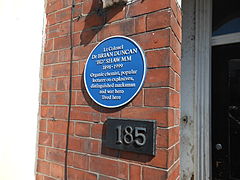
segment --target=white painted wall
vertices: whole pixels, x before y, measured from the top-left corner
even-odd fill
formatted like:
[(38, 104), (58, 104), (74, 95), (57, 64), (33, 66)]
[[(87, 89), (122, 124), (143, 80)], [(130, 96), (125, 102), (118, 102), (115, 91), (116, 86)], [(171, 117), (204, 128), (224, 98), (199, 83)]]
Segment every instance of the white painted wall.
[(35, 167), (36, 145), (38, 113), (39, 93), (39, 77), (42, 41), (42, 34), (44, 7), (44, 0), (0, 0), (0, 21), (1, 25), (0, 32), (0, 112), (0, 180), (33, 180)]

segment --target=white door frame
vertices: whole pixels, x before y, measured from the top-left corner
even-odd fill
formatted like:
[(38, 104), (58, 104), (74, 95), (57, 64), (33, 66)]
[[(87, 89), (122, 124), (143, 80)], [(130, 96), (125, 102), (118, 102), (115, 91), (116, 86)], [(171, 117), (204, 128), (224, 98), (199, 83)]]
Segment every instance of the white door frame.
[(194, 115), (195, 125), (195, 162), (197, 162), (195, 168), (195, 176), (197, 180), (204, 180), (211, 179), (211, 116), (211, 41), (212, 13), (212, 0), (196, 0), (196, 18), (195, 51), (195, 111)]
[(182, 4), (183, 10), (183, 22), (185, 21), (185, 27), (183, 23), (183, 52), (182, 65), (181, 108), (182, 117), (188, 117), (187, 123), (182, 121), (186, 118), (182, 118), (181, 125), (181, 178), (184, 179), (189, 180), (194, 177), (195, 180), (206, 180), (211, 179), (211, 103), (211, 50), (212, 4), (212, 0), (183, 0)]

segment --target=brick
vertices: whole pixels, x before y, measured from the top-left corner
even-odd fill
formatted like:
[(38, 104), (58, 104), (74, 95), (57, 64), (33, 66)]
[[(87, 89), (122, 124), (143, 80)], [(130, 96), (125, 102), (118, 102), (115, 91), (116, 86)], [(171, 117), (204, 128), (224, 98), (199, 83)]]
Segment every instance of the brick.
[(52, 135), (50, 134), (45, 133), (41, 132), (39, 134), (39, 142), (37, 142), (41, 145), (51, 146), (52, 144)]
[(49, 95), (49, 104), (62, 105), (67, 105), (69, 100), (68, 97), (68, 93), (62, 92), (50, 92)]
[(177, 161), (180, 157), (180, 143), (179, 143), (175, 145), (174, 148), (174, 160)]
[(102, 146), (101, 153), (102, 154), (106, 156), (117, 157), (119, 157), (119, 151), (114, 149), (108, 148), (106, 146)]
[(179, 108), (180, 106), (180, 93), (179, 93), (175, 91), (171, 90), (170, 93), (170, 100), (169, 105), (170, 107)]
[(171, 50), (170, 53), (171, 66), (175, 72), (179, 75), (181, 75), (181, 62), (175, 53)]
[(36, 180), (44, 180), (44, 176), (42, 175), (36, 174)]
[(71, 120), (80, 120), (84, 121), (99, 122), (100, 120), (100, 113), (89, 107), (72, 107), (71, 112)]
[(177, 163), (173, 166), (169, 172), (168, 179), (169, 180), (175, 180), (179, 178), (180, 168), (180, 163), (179, 162)]
[(170, 6), (170, 4), (169, 0), (155, 1), (153, 4), (152, 0), (146, 0), (142, 1), (139, 1), (133, 4), (129, 7), (129, 11), (128, 12), (127, 17), (130, 17), (144, 14), (155, 11), (167, 8), (171, 7)]
[(108, 37), (115, 35), (130, 35), (135, 33), (134, 20), (132, 19), (128, 20), (122, 22), (110, 24), (111, 25), (106, 26), (99, 32), (98, 37), (98, 41), (100, 41)]
[(163, 49), (159, 50), (155, 50), (146, 52), (146, 56), (148, 68), (166, 67), (169, 67), (171, 65), (170, 58), (170, 49)]
[(81, 36), (81, 32), (76, 32), (78, 33), (74, 33), (73, 36), (73, 46), (75, 47), (80, 45)]
[(58, 62), (69, 62), (71, 58), (71, 50), (69, 49), (64, 49), (59, 51), (59, 55)]
[(180, 127), (178, 126), (174, 128), (171, 128), (170, 131), (170, 137), (172, 141), (172, 145), (174, 143), (176, 143), (180, 141)]
[(144, 93), (142, 92), (144, 92), (142, 89), (132, 101), (132, 105), (135, 106), (143, 106), (144, 104)]
[(108, 22), (112, 22), (124, 19), (125, 15), (125, 12), (126, 8), (122, 6), (118, 5), (120, 6), (113, 7), (115, 8), (109, 8), (106, 13), (106, 21)]
[(151, 49), (160, 48), (165, 47), (170, 45), (170, 33), (169, 29), (164, 29), (166, 30), (161, 30), (147, 33), (139, 35), (137, 35), (132, 37), (144, 50)]
[(88, 137), (90, 136), (90, 124), (88, 123), (83, 123), (77, 122), (75, 125), (75, 135), (79, 136)]
[(102, 137), (103, 125), (101, 124), (92, 124), (91, 129), (91, 137), (101, 139)]
[[(68, 123), (67, 121), (55, 120), (56, 121), (49, 120), (51, 121), (48, 121), (47, 131), (53, 133), (65, 134), (67, 133)], [(70, 122), (69, 129), (70, 132), (68, 133), (73, 134), (73, 124), (74, 123)]]
[(56, 79), (46, 79), (44, 80), (43, 81), (42, 90), (45, 91), (52, 91), (56, 90)]
[(75, 2), (76, 4), (82, 2), (84, 0), (75, 0)]
[(39, 127), (40, 131), (46, 131), (46, 120), (41, 119), (39, 122)]
[(143, 163), (149, 162), (152, 158), (153, 157), (148, 155), (137, 153), (124, 151), (120, 151), (117, 155), (117, 157), (120, 157), (122, 159), (128, 160), (136, 162), (136, 161), (142, 164)]
[(73, 31), (76, 32), (86, 30), (94, 27), (98, 27), (104, 24), (104, 17), (96, 14), (96, 13), (92, 14), (91, 14), (85, 17), (81, 17), (79, 20), (74, 22)]
[(57, 23), (65, 21), (70, 20), (71, 16), (71, 8), (68, 8), (66, 9), (61, 10), (57, 12), (56, 13), (55, 19), (56, 17), (56, 22), (59, 22)]
[(74, 166), (72, 167), (82, 169), (84, 170), (88, 170), (89, 168), (89, 157), (88, 155), (84, 155), (75, 153), (70, 153), (72, 154), (67, 157), (69, 157), (68, 160), (68, 165), (70, 166)]
[(177, 20), (181, 28), (182, 26), (182, 10), (178, 5), (177, 12)]
[(64, 77), (60, 78), (57, 78), (57, 84), (56, 87), (57, 85), (56, 90), (59, 91), (65, 91), (69, 90), (69, 77)]
[(147, 31), (146, 23), (147, 24), (146, 16), (139, 16), (141, 17), (137, 17), (134, 19), (135, 23), (135, 33), (142, 33)]
[(69, 149), (75, 151), (84, 153), (93, 154), (99, 154), (100, 152), (100, 141), (91, 139), (79, 138), (70, 136), (69, 139)]
[(52, 76), (52, 67), (50, 66), (43, 66), (43, 78), (48, 78)]
[(177, 2), (176, 0), (170, 0), (171, 9), (172, 9), (175, 16), (178, 21), (179, 25), (182, 26), (182, 16), (181, 9), (178, 7)]
[(63, 37), (55, 38), (54, 41), (54, 50), (57, 50), (66, 48), (70, 48), (71, 45), (70, 38), (69, 36), (65, 36)]
[(80, 67), (81, 62), (79, 60), (78, 62), (74, 62), (72, 66), (72, 72), (73, 76), (78, 75), (82, 75), (82, 73), (80, 73), (81, 68)]
[(65, 63), (63, 64), (57, 64), (52, 66), (52, 77), (61, 76), (69, 76), (70, 72), (70, 65), (69, 63)]
[(53, 39), (48, 39), (50, 40), (46, 40), (44, 49), (46, 53), (47, 52), (53, 50)]
[(80, 33), (80, 37), (76, 40), (80, 40), (79, 41), (78, 43), (77, 41), (75, 45), (88, 45), (90, 43), (95, 43), (97, 41), (97, 37), (98, 29), (87, 29), (89, 30), (85, 30)]
[(88, 14), (94, 11), (97, 11), (100, 7), (101, 4), (100, 3), (98, 0), (85, 0), (83, 4), (83, 14)]
[(130, 170), (129, 174), (130, 172), (130, 179), (133, 180), (140, 180), (141, 178), (141, 166), (131, 164), (130, 166), (129, 164), (130, 168), (129, 170)]
[(168, 129), (157, 129), (156, 140), (156, 146), (159, 148), (165, 148), (169, 147), (169, 133)]
[(146, 81), (145, 79), (144, 87), (170, 87), (174, 88), (175, 79), (175, 75), (173, 71), (169, 68), (161, 68), (157, 69), (149, 69), (147, 72)]
[(73, 32), (76, 32), (83, 31), (85, 26), (85, 18), (87, 17), (82, 17), (76, 21), (73, 22)]
[(63, 1), (57, 0), (48, 0), (47, 3), (46, 8), (46, 12), (47, 14), (58, 10), (62, 8), (63, 7), (62, 2)]
[(107, 119), (107, 118), (111, 117), (120, 118), (120, 111), (112, 112), (114, 111), (109, 111), (105, 110), (104, 112), (106, 113), (101, 113), (101, 122), (105, 122)]
[(38, 158), (40, 159), (44, 159), (45, 157), (45, 147), (39, 146), (38, 149)]
[(111, 176), (112, 176), (123, 179), (127, 179), (128, 177), (128, 167), (127, 163), (111, 160), (103, 158), (95, 157), (90, 157), (90, 169), (91, 171), (106, 175)]
[(80, 67), (79, 72), (80, 70), (80, 75), (84, 73), (84, 70), (86, 62), (84, 59), (83, 61), (78, 62), (81, 63), (79, 65)]
[(55, 119), (60, 119), (67, 120), (68, 114), (68, 106), (55, 106), (55, 110), (54, 115)]
[(115, 180), (117, 179), (109, 177), (101, 175), (99, 176), (99, 180)]
[(180, 84), (181, 86), (180, 81), (180, 76), (177, 74), (175, 74), (175, 84), (174, 89), (178, 92), (180, 92)]
[(176, 37), (173, 33), (172, 31), (170, 34), (170, 46), (175, 53), (176, 53), (177, 57), (181, 58), (181, 45), (177, 38)]
[(68, 180), (97, 180), (97, 175), (95, 175), (95, 174), (83, 171), (71, 168), (68, 168)]
[(156, 152), (156, 156), (149, 162), (147, 164), (157, 167), (158, 167), (166, 169), (170, 168), (173, 165), (174, 161), (174, 148), (172, 148), (168, 150), (162, 149), (157, 149)]
[(162, 148), (168, 148), (172, 146), (179, 141), (180, 134), (179, 133), (179, 127), (174, 127), (176, 128), (164, 129), (158, 128), (157, 133), (157, 147)]
[(168, 9), (163, 11), (162, 11), (149, 14), (148, 16), (147, 14), (147, 29), (148, 31), (153, 30), (165, 28), (170, 26), (171, 15), (171, 11)]
[(50, 163), (45, 161), (39, 160), (37, 162), (37, 172), (39, 172), (43, 174), (50, 175)]
[(56, 51), (54, 52), (45, 53), (44, 60), (44, 62), (45, 66), (47, 64), (52, 64), (58, 62), (58, 52)]
[(46, 154), (46, 158), (48, 161), (55, 162), (63, 164), (65, 160), (65, 152), (62, 150), (55, 149), (49, 148), (47, 148)]
[(62, 165), (51, 163), (51, 176), (52, 176), (58, 179), (63, 179), (64, 177), (64, 166)]
[(41, 117), (46, 118), (52, 118), (54, 115), (54, 107), (52, 106), (41, 106)]
[(44, 176), (44, 180), (55, 180), (55, 179), (50, 177)]
[[(68, 7), (72, 5), (72, 0), (62, 0), (63, 8), (64, 8)], [(76, 3), (76, 2), (75, 1), (75, 3)]]
[(180, 125), (180, 116), (181, 114), (180, 109), (175, 109), (174, 113), (175, 119), (174, 117), (175, 121), (174, 124), (176, 125)]
[(57, 148), (65, 149), (66, 147), (66, 136), (64, 135), (54, 134), (53, 137), (53, 146)]
[(46, 33), (47, 39), (52, 38), (59, 37), (57, 36), (62, 36), (66, 35), (70, 33), (70, 22), (63, 22), (65, 23), (58, 24), (51, 26), (48, 28), (47, 29)]
[(42, 92), (41, 99), (41, 104), (48, 104), (48, 93), (46, 92)]
[(82, 4), (76, 4), (76, 2), (74, 7), (73, 14), (73, 18), (77, 18), (82, 16)]
[(56, 24), (56, 13), (52, 13), (54, 14), (49, 14), (46, 16), (47, 20), (47, 26), (49, 26), (55, 24)]
[(75, 76), (73, 77), (72, 78), (72, 90), (79, 90), (83, 89), (83, 80), (82, 76)]
[(177, 92), (167, 88), (153, 88), (151, 89), (145, 89), (145, 105), (148, 106), (168, 107), (172, 107), (179, 108), (180, 104), (180, 94)]
[(93, 48), (94, 48), (96, 44), (91, 44), (87, 46), (83, 46), (77, 47), (73, 49), (73, 60), (80, 60), (87, 59)]
[(143, 167), (143, 172), (142, 179), (145, 180), (166, 180), (167, 178), (167, 172), (159, 169), (151, 168), (147, 167)]
[(164, 107), (169, 107), (170, 105), (170, 90), (167, 88), (152, 88), (150, 89), (145, 89), (145, 105), (147, 106)]
[(87, 93), (86, 91), (80, 90), (82, 91), (77, 91), (76, 94), (76, 103), (74, 104), (79, 105), (89, 105), (87, 104), (91, 105), (92, 104), (92, 100), (91, 99)]
[(181, 28), (178, 23), (177, 20), (173, 14), (172, 12), (171, 14), (171, 18), (170, 22), (172, 30), (177, 38), (179, 42), (182, 42), (182, 32)]
[(166, 127), (174, 125), (174, 111), (171, 109), (163, 109), (158, 107), (154, 107), (150, 108), (151, 107), (133, 107), (135, 108), (129, 107), (131, 108), (124, 108), (121, 113), (121, 117), (124, 118), (143, 119), (155, 120), (157, 121), (157, 125), (162, 127)]

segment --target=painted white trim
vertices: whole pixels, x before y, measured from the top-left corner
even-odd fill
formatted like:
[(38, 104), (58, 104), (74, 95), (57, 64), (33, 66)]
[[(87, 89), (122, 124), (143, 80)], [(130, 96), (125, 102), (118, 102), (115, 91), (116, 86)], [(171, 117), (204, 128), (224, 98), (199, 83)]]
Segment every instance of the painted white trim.
[(180, 156), (181, 180), (190, 180), (194, 175), (194, 170), (195, 172), (194, 166), (195, 162), (194, 155), (194, 132), (195, 132), (194, 128), (195, 120), (193, 119), (194, 113), (194, 100), (195, 96), (194, 92), (195, 80), (195, 64), (194, 60), (195, 52), (195, 9), (195, 1), (191, 0), (183, 0), (183, 4), (182, 9), (183, 15), (182, 28), (183, 26), (182, 35), (182, 53), (181, 66), (182, 70), (181, 75), (181, 121), (180, 125), (181, 127), (180, 134), (181, 132), (181, 140), (180, 138), (181, 146), (180, 150), (181, 152)]
[(211, 41), (212, 46), (222, 45), (225, 44), (223, 45), (227, 44), (236, 43), (240, 42), (240, 33), (230, 33), (232, 34), (227, 34), (223, 35), (215, 36), (212, 37), (212, 43)]
[(195, 180), (204, 180), (211, 179), (211, 34), (212, 4), (212, 0), (196, 0), (196, 22), (195, 59), (195, 111), (194, 115), (195, 125)]

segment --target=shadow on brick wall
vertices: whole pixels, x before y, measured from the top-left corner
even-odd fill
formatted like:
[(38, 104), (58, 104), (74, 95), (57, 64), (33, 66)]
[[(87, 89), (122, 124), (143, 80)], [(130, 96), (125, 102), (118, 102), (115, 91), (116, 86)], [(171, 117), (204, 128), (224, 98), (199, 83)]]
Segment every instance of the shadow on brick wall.
[[(96, 36), (109, 21), (120, 12), (122, 11), (125, 5), (121, 3), (122, 4), (116, 4), (108, 8), (104, 9), (103, 10), (103, 5), (101, 1), (97, 0), (93, 0), (91, 6), (91, 7), (86, 17), (80, 17), (82, 18), (84, 22), (84, 26), (80, 36), (80, 45), (82, 45), (87, 46), (89, 43), (99, 41)], [(79, 19), (80, 21), (82, 20), (80, 19)]]

